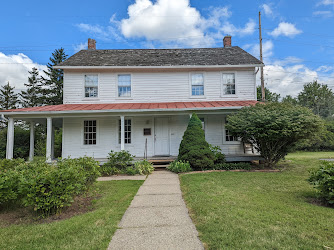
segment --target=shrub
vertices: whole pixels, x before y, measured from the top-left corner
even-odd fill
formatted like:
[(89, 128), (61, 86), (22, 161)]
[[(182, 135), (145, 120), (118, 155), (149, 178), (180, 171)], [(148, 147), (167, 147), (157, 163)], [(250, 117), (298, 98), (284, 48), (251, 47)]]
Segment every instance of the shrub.
[(9, 203), (18, 201), (20, 196), (19, 188), (20, 182), (20, 174), (19, 172), (12, 169), (10, 169), (5, 172), (0, 172), (0, 205), (8, 204)]
[(137, 173), (137, 171), (134, 167), (130, 166), (131, 167), (127, 167), (124, 172), (124, 173), (130, 175), (136, 175)]
[(189, 163), (190, 162), (179, 161), (175, 161), (171, 163), (170, 166), (167, 167), (167, 169), (173, 172), (178, 173), (188, 172), (192, 171), (192, 169)]
[(201, 122), (197, 115), (194, 112), (188, 124), (188, 126), (184, 134), (180, 145), (179, 150), (178, 160), (180, 161), (189, 162), (191, 167), (196, 170), (203, 169), (207, 169), (213, 166), (214, 162), (214, 155), (205, 139), (204, 131), (203, 131)]
[(213, 152), (214, 156), (214, 162), (215, 166), (217, 164), (225, 163), (226, 162), (225, 157), (225, 155), (221, 152), (221, 148), (218, 146), (209, 145), (211, 151)]
[(0, 159), (0, 172), (2, 171), (6, 171), (10, 169), (13, 169), (19, 165), (25, 162), (25, 160), (21, 158), (16, 158), (18, 159)]
[(254, 106), (241, 108), (237, 113), (228, 116), (228, 122), (226, 125), (226, 129), (228, 129), (232, 135), (239, 137), (246, 143), (251, 143), (264, 159), (267, 166), (273, 166), (287, 154), (299, 140), (309, 138), (313, 136), (321, 130), (323, 123), (320, 117), (312, 113), (312, 111), (307, 108), (299, 106), (294, 106), (287, 103), (269, 103), (265, 104), (257, 104)]
[(147, 175), (152, 173), (154, 170), (153, 164), (147, 161), (148, 160), (144, 160), (142, 161), (138, 161), (134, 163), (134, 169), (135, 169), (137, 174), (143, 175)]
[(100, 175), (100, 168), (99, 163), (92, 158), (90, 157), (79, 157), (81, 158), (71, 159), (69, 158), (63, 159), (57, 163), (57, 164), (59, 168), (63, 167), (67, 168), (68, 167), (72, 167), (79, 168), (79, 172), (80, 170), (84, 174), (86, 179), (85, 184), (87, 186), (93, 184)]
[(238, 170), (236, 169), (250, 170), (251, 168), (251, 164), (249, 163), (241, 162), (239, 163), (220, 163), (215, 165), (214, 168), (216, 170)]
[(73, 197), (83, 192), (86, 188), (86, 177), (84, 172), (80, 168), (73, 165), (73, 162), (66, 161), (66, 163), (62, 162), (59, 167), (45, 163), (32, 163), (35, 170), (29, 171), (22, 176), (21, 181), (21, 192), (26, 195), (23, 198), (23, 204), (32, 208), (43, 216), (47, 216), (51, 214), (58, 213), (65, 207), (70, 205), (73, 201)]
[(321, 198), (325, 199), (328, 204), (333, 205), (334, 205), (334, 163), (323, 161), (319, 169), (316, 169), (311, 171), (311, 175), (308, 180), (319, 192)]
[(124, 172), (129, 165), (131, 165), (134, 156), (132, 155), (127, 151), (123, 150), (119, 152), (115, 152), (111, 150), (111, 151), (108, 156), (108, 162), (105, 163), (101, 169), (101, 173), (104, 175), (109, 175), (114, 172), (113, 168), (115, 168), (119, 170), (120, 172)]

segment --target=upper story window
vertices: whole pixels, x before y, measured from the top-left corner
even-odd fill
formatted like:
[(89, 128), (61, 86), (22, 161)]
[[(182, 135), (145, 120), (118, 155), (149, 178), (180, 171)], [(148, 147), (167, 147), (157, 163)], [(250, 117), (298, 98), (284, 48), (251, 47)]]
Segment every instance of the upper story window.
[(131, 75), (129, 74), (120, 74), (122, 75), (118, 75), (118, 97), (131, 97)]
[(85, 75), (85, 97), (98, 97), (98, 75)]
[(192, 96), (203, 96), (204, 94), (204, 75), (201, 73), (194, 73), (196, 74), (191, 74), (191, 86)]
[(97, 129), (97, 125), (96, 120), (85, 120), (84, 123), (84, 145), (96, 145), (96, 139)]
[(233, 73), (223, 73), (222, 80), (223, 78), (223, 94), (226, 95), (234, 95), (236, 94), (235, 79), (235, 74)]

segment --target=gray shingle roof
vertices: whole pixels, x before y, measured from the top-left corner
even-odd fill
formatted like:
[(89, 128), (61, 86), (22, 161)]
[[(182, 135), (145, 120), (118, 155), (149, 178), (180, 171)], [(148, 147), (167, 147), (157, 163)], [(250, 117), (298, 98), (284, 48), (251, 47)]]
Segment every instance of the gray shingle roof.
[(236, 65), (263, 64), (259, 60), (242, 49), (237, 46), (232, 47), (220, 48), (203, 48), (181, 49), (136, 49), (114, 50), (82, 50), (72, 56), (65, 61), (57, 65), (58, 67), (65, 66), (191, 66), (196, 65), (200, 66), (211, 65)]

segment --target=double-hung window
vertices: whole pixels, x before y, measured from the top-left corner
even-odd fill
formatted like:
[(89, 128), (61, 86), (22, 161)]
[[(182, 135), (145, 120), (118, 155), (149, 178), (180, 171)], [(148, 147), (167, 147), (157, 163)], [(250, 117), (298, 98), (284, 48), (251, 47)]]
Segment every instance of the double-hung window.
[[(225, 141), (228, 142), (234, 142), (238, 141), (238, 137), (231, 135), (231, 134), (225, 127)], [(225, 126), (228, 122), (227, 119), (225, 119)]]
[(98, 75), (85, 75), (85, 97), (98, 97)]
[(223, 73), (222, 77), (223, 85), (223, 94), (226, 95), (235, 95), (236, 93), (235, 78), (235, 74), (233, 73)]
[(96, 145), (97, 126), (96, 121), (96, 120), (85, 120), (84, 123), (84, 145)]
[(118, 97), (131, 97), (131, 75), (129, 74), (122, 74), (118, 75)]
[[(124, 122), (124, 143), (127, 144), (131, 144), (131, 119), (125, 119)], [(121, 144), (121, 120), (119, 120), (119, 144)]]
[(191, 74), (191, 86), (192, 96), (203, 96), (204, 94), (204, 77), (203, 73), (195, 73)]

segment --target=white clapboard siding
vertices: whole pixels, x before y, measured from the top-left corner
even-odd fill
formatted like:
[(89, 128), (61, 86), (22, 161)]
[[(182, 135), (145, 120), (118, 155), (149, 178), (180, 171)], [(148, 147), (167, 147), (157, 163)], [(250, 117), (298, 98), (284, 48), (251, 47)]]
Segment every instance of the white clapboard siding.
[(107, 103), (142, 102), (162, 102), (185, 101), (205, 101), (228, 100), (256, 100), (254, 67), (247, 70), (231, 71), (236, 73), (236, 88), (237, 92), (235, 96), (229, 97), (222, 95), (222, 71), (211, 71), (203, 72), (205, 77), (205, 94), (204, 98), (195, 98), (191, 96), (190, 76), (191, 72), (137, 72), (131, 73), (132, 79), (132, 96), (129, 98), (119, 98), (117, 91), (117, 79), (118, 73), (102, 71), (94, 74), (98, 74), (99, 84), (99, 94), (98, 98), (84, 98), (84, 72), (74, 72), (68, 70), (64, 72), (64, 103)]
[[(89, 156), (97, 158), (106, 158), (111, 150), (120, 151), (119, 136), (119, 132), (118, 117), (93, 118), (63, 118), (63, 157), (74, 157)], [(132, 140), (131, 144), (125, 144), (125, 150), (138, 157), (144, 157), (145, 143), (147, 138), (147, 154), (149, 157), (154, 156), (154, 117), (148, 116), (146, 117), (124, 117), (132, 120)], [(206, 139), (210, 144), (220, 146), (224, 154), (242, 154), (243, 150), (240, 142), (234, 142), (230, 143), (224, 142), (224, 115), (205, 115), (205, 129), (205, 133)], [(177, 156), (181, 140), (189, 120), (189, 115), (177, 115), (168, 117), (170, 155)], [(83, 126), (84, 120), (97, 120), (97, 145), (83, 145)], [(143, 131), (144, 128), (151, 128), (152, 134), (149, 136), (144, 136)]]

